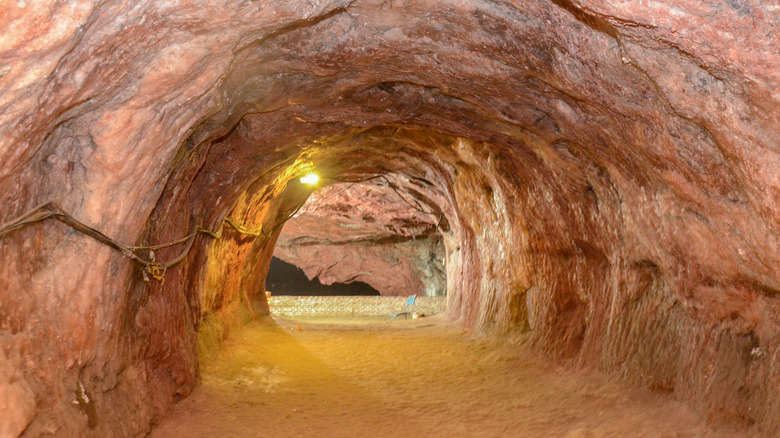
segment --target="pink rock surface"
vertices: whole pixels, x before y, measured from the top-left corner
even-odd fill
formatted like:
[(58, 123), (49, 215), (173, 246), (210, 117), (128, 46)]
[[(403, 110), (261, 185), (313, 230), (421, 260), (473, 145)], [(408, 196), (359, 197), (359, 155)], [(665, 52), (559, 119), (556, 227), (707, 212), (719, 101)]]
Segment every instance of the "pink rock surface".
[[(478, 331), (526, 330), (538, 350), (583, 366), (594, 366), (639, 384), (671, 391), (711, 422), (741, 422), (769, 436), (780, 434), (780, 273), (780, 72), (780, 12), (772, 2), (753, 0), (646, 2), (584, 0), (236, 2), (4, 2), (0, 10), (0, 221), (12, 220), (42, 202), (54, 200), (85, 223), (130, 246), (178, 240), (198, 226), (218, 230), (225, 216), (250, 229), (263, 225), (267, 235), (247, 236), (227, 229), (218, 241), (199, 233), (183, 262), (167, 272), (165, 282), (148, 281), (125, 256), (54, 221), (36, 224), (0, 239), (0, 394), (5, 394), (0, 429), (8, 435), (133, 436), (148, 431), (152, 422), (196, 385), (198, 341), (205, 352), (242, 320), (268, 311), (261, 289), (281, 224), (309, 195), (294, 179), (315, 168), (325, 177), (351, 179), (383, 174), (399, 175), (443, 215), (449, 316)], [(172, 260), (182, 245), (157, 251), (157, 260)]]
[(303, 269), (309, 279), (317, 278), (324, 284), (362, 282), (369, 284), (383, 295), (396, 296), (440, 296), (446, 294), (446, 276), (443, 265), (444, 249), (441, 236), (437, 231), (440, 217), (435, 207), (424, 203), (405, 190), (395, 177), (390, 176), (386, 179), (377, 179), (361, 183), (336, 183), (314, 193), (296, 216), (286, 223), (275, 247), (274, 256)]

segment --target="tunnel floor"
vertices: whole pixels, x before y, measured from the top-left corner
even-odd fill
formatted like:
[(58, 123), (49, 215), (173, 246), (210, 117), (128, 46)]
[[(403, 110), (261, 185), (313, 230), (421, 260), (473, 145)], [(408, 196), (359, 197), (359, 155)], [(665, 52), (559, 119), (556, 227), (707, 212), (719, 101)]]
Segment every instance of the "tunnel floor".
[(517, 338), (476, 338), (457, 326), (437, 317), (412, 320), (347, 319), (341, 320), (313, 318), (291, 320), (277, 317), (249, 325), (231, 337), (217, 354), (202, 361), (202, 384), (150, 433), (151, 437), (187, 436), (192, 437), (389, 437), (393, 436), (492, 437), (514, 436), (533, 437), (698, 437), (739, 436), (734, 430), (713, 430), (667, 394), (627, 386), (594, 371), (569, 371), (527, 351)]

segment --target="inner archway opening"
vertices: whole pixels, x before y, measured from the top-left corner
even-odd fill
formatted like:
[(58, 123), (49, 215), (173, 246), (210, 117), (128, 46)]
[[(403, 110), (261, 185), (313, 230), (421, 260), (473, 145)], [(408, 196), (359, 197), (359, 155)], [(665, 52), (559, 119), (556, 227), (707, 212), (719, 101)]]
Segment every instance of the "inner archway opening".
[[(421, 306), (417, 314), (434, 314), (443, 312), (446, 306), (445, 248), (439, 229), (444, 217), (431, 201), (408, 185), (409, 178), (398, 174), (362, 177), (358, 182), (338, 180), (312, 193), (308, 200), (285, 224), (276, 243), (265, 284), (268, 297), (292, 296), (305, 297), (320, 296), (320, 300), (283, 300), (276, 303), (271, 297), (270, 312), (291, 316), (320, 314), (324, 308), (329, 315), (372, 316), (390, 317), (393, 313), (403, 310), (404, 302), (419, 297)], [(348, 297), (375, 296), (370, 300), (356, 300)]]
[[(442, 220), (434, 209), (415, 197), (414, 191), (403, 189), (389, 177), (383, 176), (360, 183), (338, 182), (313, 193), (300, 210), (285, 224), (274, 249), (274, 258), (300, 268), (310, 280), (316, 279), (324, 285), (364, 283), (375, 289), (383, 296), (446, 296), (446, 275), (444, 267), (445, 250), (438, 228)], [(281, 274), (273, 271), (283, 268), (277, 263), (273, 263), (268, 277), (275, 280)], [(274, 293), (273, 286), (266, 281), (267, 290)]]

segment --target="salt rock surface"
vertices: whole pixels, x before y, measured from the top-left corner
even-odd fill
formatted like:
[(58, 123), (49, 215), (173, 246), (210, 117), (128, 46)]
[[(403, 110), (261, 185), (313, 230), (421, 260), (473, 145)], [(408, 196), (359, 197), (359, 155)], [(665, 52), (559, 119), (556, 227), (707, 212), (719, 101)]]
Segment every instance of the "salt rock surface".
[[(586, 0), (233, 2), (4, 2), (0, 13), (0, 220), (12, 220), (42, 202), (54, 200), (83, 222), (128, 245), (153, 245), (181, 239), (199, 226), (217, 232), (228, 218), (255, 234), (226, 227), (218, 240), (198, 232), (182, 263), (166, 271), (165, 282), (145, 281), (142, 271), (121, 254), (52, 220), (0, 238), (0, 392), (14, 400), (3, 405), (0, 429), (8, 435), (131, 436), (145, 433), (176, 399), (187, 396), (197, 382), (198, 351), (206, 355), (235, 325), (268, 312), (262, 288), (281, 224), (311, 194), (295, 180), (315, 168), (324, 176), (345, 179), (395, 173), (415, 181), (444, 217), (449, 316), (478, 332), (524, 331), (539, 351), (572, 364), (595, 367), (639, 384), (672, 392), (708, 421), (742, 423), (770, 436), (780, 434), (780, 273), (780, 52), (780, 10), (764, 0), (681, 0), (671, 3)], [(184, 251), (182, 245), (156, 250), (157, 261), (172, 260)]]
[(443, 217), (434, 206), (428, 205), (405, 191), (402, 185), (390, 180), (391, 176), (362, 183), (336, 183), (314, 193), (295, 216), (285, 224), (274, 251), (274, 256), (301, 268), (309, 279), (317, 278), (322, 284), (365, 282), (385, 296), (441, 296), (446, 294), (446, 275), (443, 264), (444, 248), (438, 228)]

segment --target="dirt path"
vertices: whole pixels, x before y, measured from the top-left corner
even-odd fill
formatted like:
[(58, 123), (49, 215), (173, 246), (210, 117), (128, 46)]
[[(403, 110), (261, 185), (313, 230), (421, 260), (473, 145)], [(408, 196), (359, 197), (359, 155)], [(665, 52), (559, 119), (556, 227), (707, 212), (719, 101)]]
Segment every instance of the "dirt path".
[(202, 366), (203, 384), (188, 398), (179, 403), (172, 414), (153, 431), (151, 437), (559, 437), (734, 437), (734, 432), (716, 432), (703, 425), (693, 414), (666, 396), (612, 382), (599, 373), (573, 372), (557, 367), (504, 340), (476, 340), (454, 325), (433, 318), (388, 322), (345, 321), (328, 323), (321, 320), (293, 321), (278, 319), (250, 325), (232, 337), (218, 355)]

